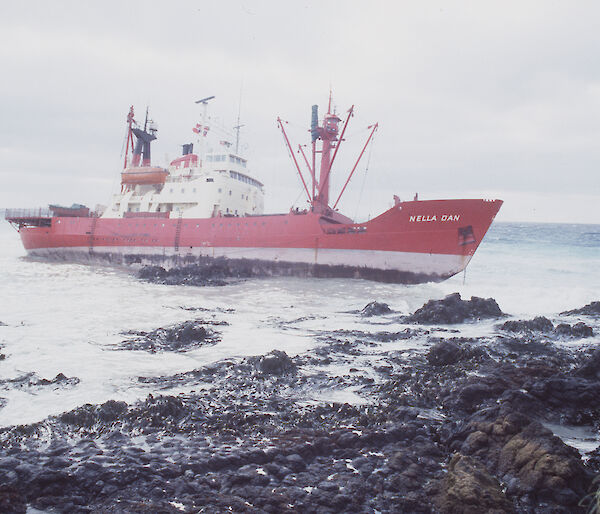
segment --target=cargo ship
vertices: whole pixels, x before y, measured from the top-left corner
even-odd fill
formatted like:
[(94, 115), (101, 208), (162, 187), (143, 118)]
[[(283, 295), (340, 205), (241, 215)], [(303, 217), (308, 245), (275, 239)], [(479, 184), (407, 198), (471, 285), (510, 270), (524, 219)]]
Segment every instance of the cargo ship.
[(275, 275), (298, 275), (324, 277), (349, 277), (399, 283), (415, 283), (444, 280), (464, 270), (473, 256), (502, 204), (501, 200), (475, 199), (418, 200), (402, 201), (394, 194), (394, 205), (368, 221), (356, 222), (338, 211), (338, 204), (379, 124), (370, 125), (368, 136), (335, 201), (330, 198), (330, 178), (350, 120), (354, 112), (354, 105), (340, 118), (333, 108), (330, 95), (327, 112), (320, 120), (317, 105), (311, 108), (310, 143), (293, 147), (285, 129), (286, 121), (277, 120), (306, 196), (306, 207), (279, 214), (264, 214), (264, 185), (252, 175), (236, 144), (226, 141), (208, 148), (206, 107), (210, 97), (198, 101), (203, 107), (204, 117), (193, 129), (197, 136), (198, 152), (194, 153), (194, 143), (184, 144), (182, 153), (165, 168), (151, 164), (151, 144), (156, 138), (157, 127), (146, 117), (144, 124), (136, 123), (133, 106), (128, 113), (126, 148), (120, 188), (103, 212), (93, 212), (82, 205), (33, 210), (9, 209), (4, 216), (18, 231), (28, 255), (52, 260), (102, 262), (117, 264), (152, 264), (170, 267), (223, 259), (246, 266), (256, 266)]

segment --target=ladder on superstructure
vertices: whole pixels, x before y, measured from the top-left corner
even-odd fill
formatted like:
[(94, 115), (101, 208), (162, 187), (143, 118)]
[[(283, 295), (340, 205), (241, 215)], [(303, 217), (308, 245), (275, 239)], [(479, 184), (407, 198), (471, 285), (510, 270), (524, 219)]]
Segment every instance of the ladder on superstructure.
[(91, 255), (94, 251), (94, 242), (96, 226), (97, 225), (98, 217), (94, 216), (92, 220), (91, 226), (89, 234), (89, 252)]
[(184, 212), (180, 211), (178, 220), (177, 221), (175, 236), (175, 243), (174, 241), (175, 252), (178, 253), (179, 251), (180, 237), (181, 233), (182, 221), (182, 217), (183, 213)]

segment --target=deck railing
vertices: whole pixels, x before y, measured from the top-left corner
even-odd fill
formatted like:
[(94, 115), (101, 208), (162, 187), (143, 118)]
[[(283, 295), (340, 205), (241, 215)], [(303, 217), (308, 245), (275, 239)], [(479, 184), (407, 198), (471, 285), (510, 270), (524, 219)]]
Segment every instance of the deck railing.
[(49, 208), (34, 208), (32, 209), (5, 209), (5, 219), (14, 218), (49, 218), (53, 216)]

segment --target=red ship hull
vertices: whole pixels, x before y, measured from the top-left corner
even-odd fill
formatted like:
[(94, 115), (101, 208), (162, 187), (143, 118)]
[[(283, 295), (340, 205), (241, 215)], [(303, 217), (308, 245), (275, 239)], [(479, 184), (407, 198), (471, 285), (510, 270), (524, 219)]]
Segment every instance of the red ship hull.
[(116, 263), (160, 263), (167, 266), (220, 257), (271, 266), (274, 274), (302, 274), (320, 276), (347, 276), (402, 283), (412, 283), (443, 280), (464, 270), (482, 240), (502, 204), (501, 200), (433, 200), (400, 203), (369, 222), (358, 224), (336, 223), (314, 212), (240, 217), (218, 217), (199, 219), (150, 217), (146, 215), (121, 219), (84, 217), (51, 217), (37, 227), (6, 216), (10, 221), (18, 225), (23, 244), (30, 255), (63, 260), (92, 260)]

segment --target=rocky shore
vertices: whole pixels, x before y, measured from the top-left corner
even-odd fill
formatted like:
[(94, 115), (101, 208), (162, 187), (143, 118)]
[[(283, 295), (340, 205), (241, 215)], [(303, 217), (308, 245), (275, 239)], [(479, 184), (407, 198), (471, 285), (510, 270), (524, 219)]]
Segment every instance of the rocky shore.
[[(318, 344), (308, 352), (293, 357), (279, 350), (260, 356), (226, 360), (173, 376), (137, 377), (140, 383), (164, 387), (185, 384), (191, 392), (179, 395), (151, 396), (136, 404), (114, 401), (82, 407), (31, 425), (0, 429), (0, 512), (26, 512), (28, 506), (52, 512), (354, 512), (554, 512), (585, 512), (585, 498), (593, 489), (592, 481), (600, 471), (600, 346), (596, 338), (600, 327), (600, 301), (550, 318), (509, 319), (493, 299), (472, 298), (466, 301), (456, 294), (428, 303), (407, 317), (376, 301), (356, 312), (372, 330), (348, 331), (339, 326), (315, 335)], [(222, 322), (192, 319), (182, 324), (144, 332), (124, 332), (120, 351), (181, 352), (219, 342)], [(584, 455), (556, 435), (563, 429), (595, 434), (595, 450)], [(314, 393), (334, 388), (351, 390), (363, 400), (354, 404), (319, 401)], [(50, 379), (28, 376), (27, 387), (75, 387), (77, 378), (61, 376)], [(489, 322), (496, 324), (491, 335), (465, 337), (458, 331), (466, 322), (470, 328)], [(419, 350), (386, 349), (385, 345), (417, 338), (426, 342)], [(397, 332), (381, 331), (380, 319), (395, 319), (407, 325)], [(325, 370), (342, 363), (349, 371), (337, 376)], [(373, 348), (384, 346), (376, 359), (366, 360)], [(2, 382), (0, 388), (22, 385)]]

